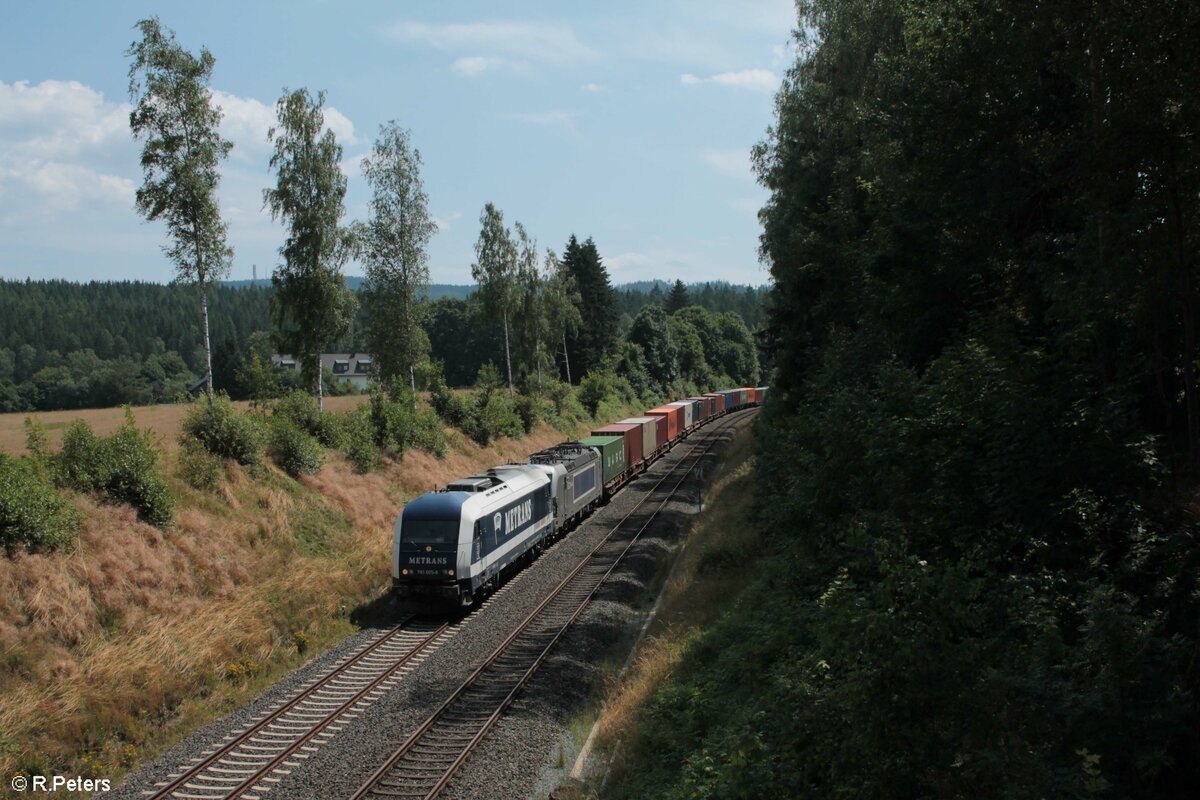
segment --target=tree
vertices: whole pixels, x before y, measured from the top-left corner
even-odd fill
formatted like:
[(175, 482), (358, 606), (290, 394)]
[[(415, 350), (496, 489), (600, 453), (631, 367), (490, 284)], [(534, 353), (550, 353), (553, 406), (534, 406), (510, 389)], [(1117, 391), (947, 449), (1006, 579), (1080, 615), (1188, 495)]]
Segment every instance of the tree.
[(362, 159), (362, 171), (373, 191), (368, 222), (360, 228), (358, 239), (365, 260), (366, 280), (364, 296), (367, 347), (374, 360), (375, 368), (383, 385), (391, 391), (398, 377), (406, 372), (415, 393), (415, 365), (428, 356), (428, 341), (421, 328), (420, 295), (429, 285), (428, 244), (438, 227), (428, 214), (428, 199), (420, 175), (421, 157), (419, 151), (412, 147), (409, 133), (392, 121), (382, 126), (371, 155)]
[(197, 284), (200, 300), (206, 391), (211, 397), (213, 381), (207, 293), (208, 285), (228, 273), (233, 252), (226, 242), (227, 227), (221, 217), (216, 195), (220, 177), (218, 166), (232, 148), (232, 143), (223, 139), (217, 131), (223, 112), (213, 105), (208, 85), (216, 59), (203, 47), (198, 57), (186, 51), (176, 42), (174, 33), (162, 28), (157, 16), (137, 22), (142, 38), (132, 43), (126, 54), (133, 59), (129, 72), (129, 95), (135, 106), (130, 114), (130, 126), (135, 139), (144, 139), (141, 161), (145, 181), (136, 194), (136, 209), (150, 221), (165, 219), (172, 244), (163, 250), (176, 267), (177, 280)]
[(558, 258), (553, 250), (548, 249), (543, 268), (543, 277), (546, 317), (549, 337), (557, 341), (561, 340), (567, 382), (571, 383), (571, 373), (568, 346), (568, 337), (575, 334), (583, 323), (579, 308), (582, 301), (571, 272)]
[(658, 305), (647, 305), (635, 317), (627, 337), (628, 341), (639, 346), (644, 354), (647, 369), (650, 375), (660, 386), (668, 389), (672, 386), (677, 375), (676, 362), (676, 351), (671, 339), (667, 314)]
[(691, 303), (686, 286), (683, 284), (682, 280), (677, 279), (672, 287), (665, 300), (664, 307), (667, 314), (670, 315), (684, 308), (688, 307)]
[(472, 267), (472, 276), (479, 286), (479, 291), (485, 311), (493, 318), (499, 318), (503, 323), (508, 386), (510, 397), (513, 393), (509, 324), (510, 314), (515, 302), (515, 292), (517, 272), (517, 249), (508, 230), (503, 223), (503, 214), (489, 201), (480, 216), (481, 231), (475, 246), (476, 260)]
[(568, 338), (577, 361), (576, 373), (581, 375), (600, 367), (605, 357), (613, 351), (617, 342), (617, 316), (614, 292), (594, 242), (590, 238), (581, 245), (572, 234), (563, 253), (563, 263), (574, 279), (580, 298), (579, 308), (583, 323), (572, 337)]
[(516, 271), (516, 290), (520, 312), (519, 327), (522, 362), (527, 365), (532, 363), (537, 376), (537, 390), (541, 392), (543, 359), (542, 342), (546, 335), (545, 285), (539, 268), (537, 244), (519, 221), (514, 226), (518, 253)]
[(313, 98), (305, 88), (291, 92), (285, 90), (276, 107), (278, 123), (268, 134), (275, 148), (269, 165), (277, 175), (276, 188), (264, 190), (264, 205), (270, 208), (272, 216), (289, 226), (288, 236), (279, 251), (285, 262), (276, 269), (272, 278), (275, 291), (270, 302), (280, 348), (300, 359), (303, 377), (313, 386), (318, 409), (323, 405), (320, 353), (326, 344), (349, 331), (356, 302), (345, 285), (341, 270), (352, 245), (350, 233), (338, 225), (344, 213), (343, 201), (347, 183), (340, 167), (342, 151), (332, 130), (324, 130), (323, 91)]

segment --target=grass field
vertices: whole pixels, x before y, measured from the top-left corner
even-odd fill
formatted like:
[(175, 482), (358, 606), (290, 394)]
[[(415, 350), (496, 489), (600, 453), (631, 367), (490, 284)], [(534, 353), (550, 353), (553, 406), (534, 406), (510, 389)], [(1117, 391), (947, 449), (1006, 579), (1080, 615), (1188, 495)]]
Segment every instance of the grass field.
[[(55, 447), (60, 443), (63, 432), (74, 420), (81, 419), (88, 423), (98, 435), (108, 435), (115, 431), (124, 420), (123, 407), (110, 408), (8, 413), (0, 414), (0, 451), (16, 454), (26, 453), (24, 420), (31, 417), (44, 427), (50, 444)], [(170, 452), (176, 449), (180, 423), (188, 406), (184, 404), (162, 404), (132, 408), (139, 428), (149, 428), (160, 438), (162, 447)], [(330, 411), (339, 412), (353, 407), (366, 399), (366, 395), (348, 395), (325, 398), (325, 408)], [(234, 404), (243, 409), (248, 408), (249, 402), (244, 401)]]

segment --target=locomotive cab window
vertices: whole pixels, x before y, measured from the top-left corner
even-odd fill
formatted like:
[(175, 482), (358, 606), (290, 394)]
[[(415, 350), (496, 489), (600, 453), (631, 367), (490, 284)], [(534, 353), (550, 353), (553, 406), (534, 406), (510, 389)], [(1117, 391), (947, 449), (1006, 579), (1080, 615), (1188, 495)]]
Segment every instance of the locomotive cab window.
[(458, 520), (409, 520), (405, 519), (401, 527), (401, 542), (418, 545), (456, 545), (458, 532)]

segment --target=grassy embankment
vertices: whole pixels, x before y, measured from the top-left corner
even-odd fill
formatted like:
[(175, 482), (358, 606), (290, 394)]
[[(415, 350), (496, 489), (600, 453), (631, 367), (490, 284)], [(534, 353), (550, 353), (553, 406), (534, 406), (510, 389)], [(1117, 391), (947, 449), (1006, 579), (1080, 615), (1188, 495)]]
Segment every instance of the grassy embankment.
[[(726, 454), (723, 474), (707, 491), (705, 511), (695, 520), (663, 592), (659, 608), (632, 660), (631, 667), (599, 720), (598, 750), (612, 760), (603, 797), (638, 798), (666, 796), (690, 796), (680, 781), (683, 770), (676, 756), (695, 750), (702, 733), (672, 717), (659, 716), (659, 703), (669, 703), (681, 692), (691, 692), (706, 681), (728, 682), (734, 675), (746, 693), (762, 690), (751, 677), (754, 661), (741, 662), (742, 649), (751, 650), (755, 646), (739, 624), (754, 601), (760, 552), (763, 537), (751, 518), (753, 437), (745, 434), (735, 438)], [(578, 797), (595, 796), (597, 785), (574, 788)], [(732, 711), (737, 701), (729, 696), (727, 700)]]
[[(168, 418), (157, 419), (168, 482), (177, 499), (175, 523), (163, 531), (138, 521), (132, 509), (76, 494), (73, 501), (85, 517), (77, 544), (63, 552), (0, 557), (0, 774), (26, 772), (116, 778), (197, 728), (245, 702), (282, 674), (356, 629), (354, 612), (386, 592), (393, 521), (404, 501), (458, 476), (521, 456), (566, 438), (544, 422), (522, 440), (502, 439), (485, 449), (448, 430), (449, 449), (443, 460), (414, 449), (370, 474), (356, 475), (341, 455), (329, 452), (319, 473), (296, 481), (270, 465), (254, 475), (229, 461), (226, 479), (212, 492), (193, 490), (180, 478), (175, 429)], [(103, 432), (102, 411), (74, 412)]]

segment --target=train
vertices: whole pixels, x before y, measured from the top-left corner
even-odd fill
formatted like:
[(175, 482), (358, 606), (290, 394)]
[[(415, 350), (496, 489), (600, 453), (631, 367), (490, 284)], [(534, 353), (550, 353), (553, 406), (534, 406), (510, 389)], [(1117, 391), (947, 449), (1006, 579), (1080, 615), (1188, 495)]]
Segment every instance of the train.
[(393, 592), (398, 599), (417, 601), (429, 607), (469, 607), (495, 590), (513, 572), (528, 563), (554, 541), (573, 530), (596, 509), (683, 439), (715, 418), (764, 402), (768, 387), (744, 387), (685, 398), (593, 430), (589, 437), (562, 443), (530, 455), (525, 462), (500, 465), (459, 479), (406, 503), (394, 525), (392, 561)]

